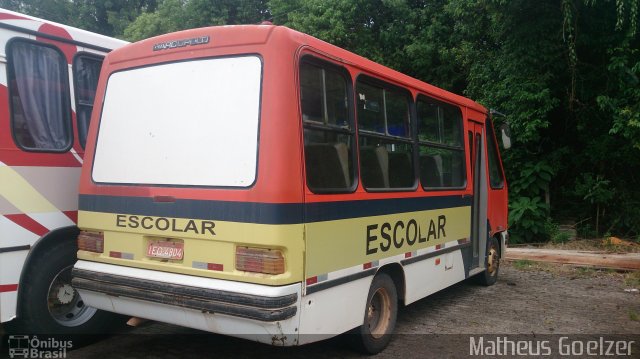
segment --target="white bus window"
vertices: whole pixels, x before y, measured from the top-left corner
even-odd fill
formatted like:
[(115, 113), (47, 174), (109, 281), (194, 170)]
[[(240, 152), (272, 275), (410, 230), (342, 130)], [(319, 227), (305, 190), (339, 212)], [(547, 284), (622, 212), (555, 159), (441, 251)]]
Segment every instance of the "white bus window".
[(262, 62), (256, 55), (187, 61), (162, 64), (113, 73), (108, 80), (98, 136), (92, 174), (94, 181), (104, 183), (173, 185), (188, 186), (250, 187), (256, 179)]
[(21, 147), (27, 150), (60, 152), (68, 149), (71, 145), (71, 116), (67, 64), (64, 56), (56, 47), (25, 40), (14, 40), (8, 44), (9, 82), (9, 90), (11, 105), (12, 128), (15, 141)]

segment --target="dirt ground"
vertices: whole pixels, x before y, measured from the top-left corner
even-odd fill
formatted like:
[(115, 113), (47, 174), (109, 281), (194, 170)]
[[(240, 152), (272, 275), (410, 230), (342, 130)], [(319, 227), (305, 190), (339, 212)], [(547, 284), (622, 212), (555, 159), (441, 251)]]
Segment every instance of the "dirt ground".
[[(564, 335), (577, 341), (595, 338), (635, 340), (630, 357), (640, 357), (640, 294), (625, 289), (640, 289), (640, 273), (621, 273), (588, 269), (536, 264), (524, 260), (511, 263), (503, 262), (498, 282), (493, 287), (483, 287), (467, 281), (451, 287), (406, 307), (400, 309), (395, 335), (389, 347), (376, 358), (408, 358), (419, 357), (460, 358), (470, 356), (470, 339), (477, 340), (481, 335), (486, 341), (505, 337), (514, 340), (520, 338), (532, 342), (547, 340), (553, 343)], [(197, 358), (204, 357), (227, 358), (256, 358), (302, 357), (307, 358), (363, 357), (350, 349), (345, 336), (301, 347), (278, 348), (159, 323), (151, 323), (73, 350), (67, 353), (67, 358)], [(549, 357), (562, 357), (554, 349)]]

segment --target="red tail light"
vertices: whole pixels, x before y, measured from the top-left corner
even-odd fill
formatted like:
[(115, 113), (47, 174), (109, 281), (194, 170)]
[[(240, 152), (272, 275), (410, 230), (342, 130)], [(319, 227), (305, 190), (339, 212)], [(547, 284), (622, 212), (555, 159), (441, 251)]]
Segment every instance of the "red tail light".
[(237, 247), (236, 250), (236, 269), (243, 271), (271, 274), (281, 274), (285, 272), (284, 256), (280, 250), (267, 249), (263, 248)]
[(102, 232), (80, 231), (77, 240), (78, 249), (80, 250), (93, 252), (98, 253), (104, 253), (104, 233)]

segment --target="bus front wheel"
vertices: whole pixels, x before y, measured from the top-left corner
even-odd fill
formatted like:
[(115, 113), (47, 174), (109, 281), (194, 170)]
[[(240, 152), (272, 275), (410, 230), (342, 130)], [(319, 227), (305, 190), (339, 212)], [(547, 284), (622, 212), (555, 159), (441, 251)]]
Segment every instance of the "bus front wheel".
[(487, 249), (487, 255), (485, 261), (485, 269), (482, 273), (478, 274), (477, 278), (479, 283), (486, 286), (490, 286), (496, 283), (498, 277), (500, 261), (500, 252), (499, 248), (500, 246), (498, 241), (495, 237), (491, 237), (488, 244)]
[(381, 352), (389, 343), (396, 324), (398, 305), (397, 291), (394, 282), (388, 274), (384, 273), (380, 273), (374, 277), (368, 294), (364, 317), (363, 325), (355, 329), (353, 338), (357, 349), (368, 354), (375, 354)]

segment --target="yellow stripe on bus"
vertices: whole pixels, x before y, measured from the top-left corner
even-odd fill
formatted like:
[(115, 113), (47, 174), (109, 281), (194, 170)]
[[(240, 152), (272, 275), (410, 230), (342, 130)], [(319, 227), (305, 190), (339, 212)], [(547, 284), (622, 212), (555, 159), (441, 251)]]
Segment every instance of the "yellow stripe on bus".
[[(161, 217), (81, 211), (79, 211), (79, 227), (84, 230), (96, 230), (105, 232), (104, 254), (99, 254), (83, 251), (78, 252), (78, 258), (93, 261), (190, 275), (271, 285), (283, 285), (303, 281), (304, 240), (303, 224), (273, 225)], [(235, 252), (237, 246), (244, 246), (282, 250), (286, 261), (284, 274), (272, 275), (239, 271), (235, 270)], [(156, 239), (182, 239), (184, 243), (184, 257), (182, 261), (165, 261), (148, 257), (147, 248), (149, 241)], [(214, 263), (224, 266), (222, 271), (194, 268), (193, 261), (203, 263)], [(110, 251), (133, 253), (133, 260), (110, 257)]]
[[(79, 251), (78, 258), (86, 260), (199, 276), (271, 285), (283, 285), (301, 281), (305, 278), (329, 273), (397, 255), (469, 237), (471, 206), (442, 209), (301, 224), (274, 225), (159, 217), (136, 215), (79, 211), (79, 225), (81, 229), (97, 230), (105, 232), (104, 254)], [(235, 271), (235, 252), (237, 246), (261, 247), (282, 250), (286, 261), (284, 274), (272, 275)], [(184, 243), (184, 259), (180, 261), (165, 261), (147, 257), (147, 248), (149, 241), (154, 239), (182, 239)], [(216, 271), (194, 268), (193, 262), (222, 264), (223, 271)], [(110, 256), (111, 251), (133, 254), (133, 259), (123, 259)]]
[(340, 220), (310, 223), (306, 225), (306, 276), (311, 277), (405, 253), (469, 237), (470, 229), (471, 206), (451, 208)]
[(0, 195), (7, 199), (7, 201), (24, 213), (53, 212), (59, 210), (51, 203), (28, 182), (19, 174), (9, 166), (0, 166), (0, 182), (2, 185), (0, 188)]

